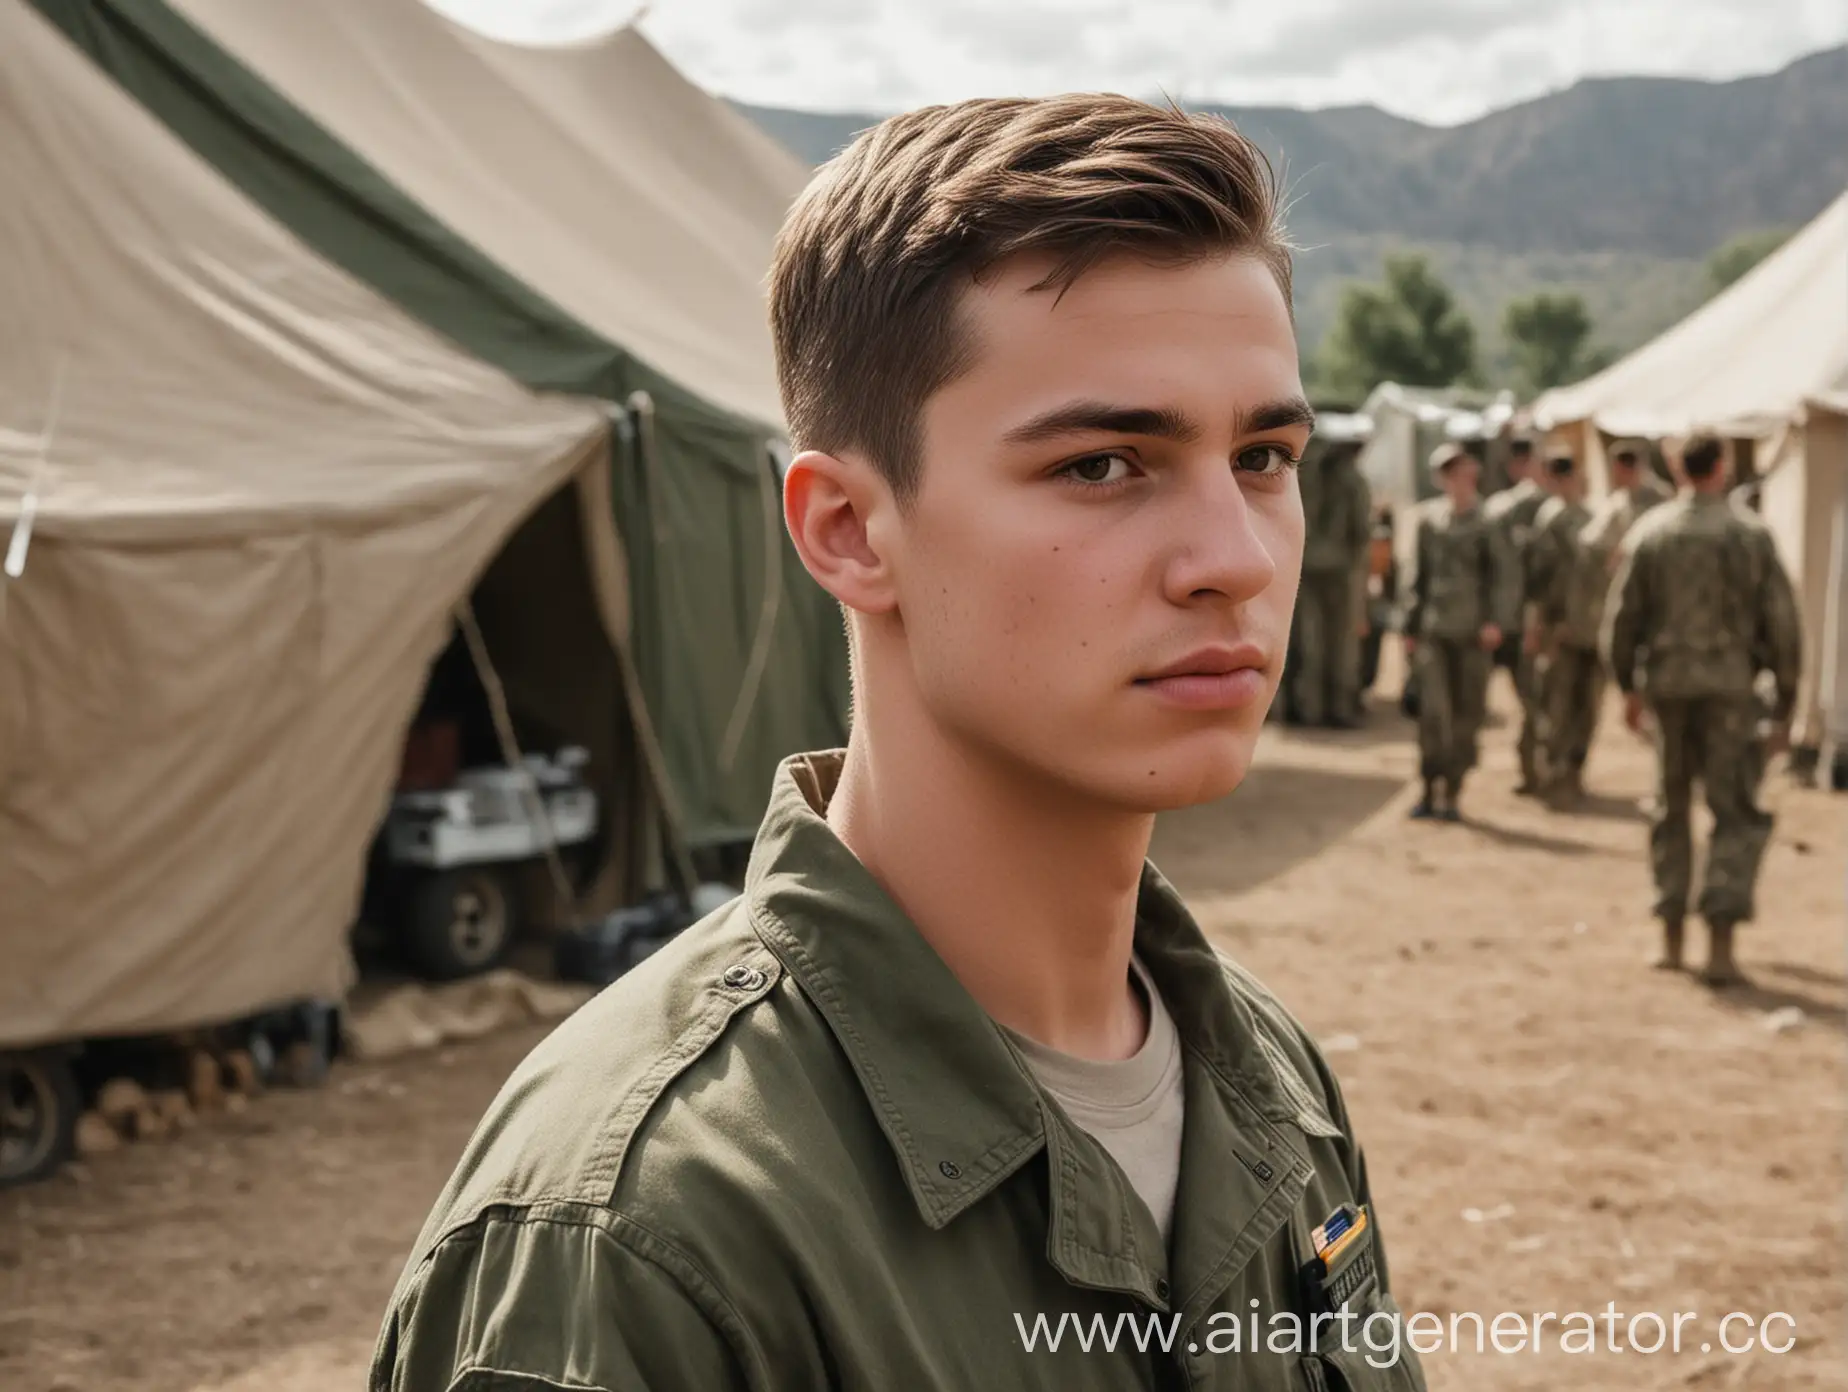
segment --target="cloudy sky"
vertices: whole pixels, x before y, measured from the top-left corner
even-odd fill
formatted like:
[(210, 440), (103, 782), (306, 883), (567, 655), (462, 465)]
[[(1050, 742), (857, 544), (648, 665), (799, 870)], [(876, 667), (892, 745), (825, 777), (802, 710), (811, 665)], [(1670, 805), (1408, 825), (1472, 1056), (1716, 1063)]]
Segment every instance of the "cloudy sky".
[[(1839, 0), (1253, 0), (651, 0), (640, 26), (688, 75), (715, 92), (749, 101), (817, 110), (885, 111), (970, 96), (1099, 89), (1235, 103), (1318, 107), (1366, 103), (1434, 123), (1455, 123), (1594, 75), (1647, 74), (1724, 78), (1774, 70), (1802, 54), (1848, 41), (1848, 3)], [(637, 0), (428, 0), (438, 8), (499, 37), (521, 42), (570, 42), (618, 26), (637, 10)]]

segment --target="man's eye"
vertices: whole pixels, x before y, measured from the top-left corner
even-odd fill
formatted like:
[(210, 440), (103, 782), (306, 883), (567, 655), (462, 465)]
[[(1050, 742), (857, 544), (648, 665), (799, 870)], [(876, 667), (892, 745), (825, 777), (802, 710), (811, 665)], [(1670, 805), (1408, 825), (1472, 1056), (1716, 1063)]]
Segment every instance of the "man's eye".
[(1299, 461), (1280, 445), (1264, 445), (1250, 448), (1241, 452), (1235, 460), (1240, 471), (1263, 477), (1276, 476), (1295, 466)]
[(1065, 466), (1062, 472), (1079, 482), (1087, 484), (1105, 484), (1118, 482), (1127, 478), (1132, 467), (1130, 463), (1123, 455), (1114, 453), (1100, 453), (1075, 460)]

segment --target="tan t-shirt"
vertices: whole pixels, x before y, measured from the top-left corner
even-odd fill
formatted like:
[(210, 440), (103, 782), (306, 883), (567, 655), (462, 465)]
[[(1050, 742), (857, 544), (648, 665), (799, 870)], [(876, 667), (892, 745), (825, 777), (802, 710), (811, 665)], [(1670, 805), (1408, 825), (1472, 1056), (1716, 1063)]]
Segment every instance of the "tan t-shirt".
[(1059, 1052), (1013, 1031), (1006, 1031), (1037, 1080), (1058, 1102), (1075, 1123), (1106, 1148), (1150, 1210), (1166, 1243), (1169, 1236), (1181, 1155), (1184, 1103), (1182, 1057), (1176, 1026), (1140, 961), (1132, 961), (1132, 973), (1148, 1007), (1149, 1029), (1139, 1052), (1122, 1061), (1094, 1061)]

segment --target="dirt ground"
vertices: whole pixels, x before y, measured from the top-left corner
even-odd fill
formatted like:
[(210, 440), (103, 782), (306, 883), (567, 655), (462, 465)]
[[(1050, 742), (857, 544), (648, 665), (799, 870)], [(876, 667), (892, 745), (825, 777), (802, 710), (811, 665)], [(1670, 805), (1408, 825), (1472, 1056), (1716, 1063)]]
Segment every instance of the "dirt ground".
[[(1594, 800), (1570, 817), (1514, 797), (1510, 724), (1492, 730), (1459, 827), (1405, 822), (1414, 760), (1407, 723), (1383, 709), (1364, 732), (1266, 735), (1254, 775), (1233, 799), (1164, 821), (1154, 855), (1216, 935), (1285, 999), (1329, 1047), (1366, 1147), (1400, 1303), (1409, 1312), (1558, 1314), (1546, 1352), (1475, 1353), (1474, 1325), (1459, 1325), (1466, 1351), (1425, 1358), (1433, 1389), (1835, 1389), (1844, 1381), (1844, 868), (1848, 863), (1842, 799), (1773, 782), (1767, 799), (1778, 815), (1755, 924), (1742, 950), (1753, 988), (1716, 997), (1687, 977), (1654, 972), (1640, 800), (1650, 784), (1648, 752), (1607, 719), (1591, 772)], [(341, 1066), (324, 1092), (275, 1095), (171, 1142), (99, 1158), (39, 1187), (0, 1195), (0, 1386), (11, 1392), (312, 1392), (360, 1387), (379, 1315), (404, 1254), (477, 1116), (539, 1029), (384, 1064)], [(1680, 1354), (1607, 1351), (1607, 1303), (1621, 1314), (1690, 1312)], [(1791, 1351), (1730, 1356), (1718, 1344), (1720, 1319), (1732, 1312), (1795, 1318)], [(1559, 1353), (1557, 1331), (1575, 1310), (1598, 1316), (1598, 1353)], [(1803, 1022), (1780, 1032), (1766, 1022), (1795, 1006)], [(1790, 1329), (1774, 1322), (1765, 1337), (1781, 1347)]]

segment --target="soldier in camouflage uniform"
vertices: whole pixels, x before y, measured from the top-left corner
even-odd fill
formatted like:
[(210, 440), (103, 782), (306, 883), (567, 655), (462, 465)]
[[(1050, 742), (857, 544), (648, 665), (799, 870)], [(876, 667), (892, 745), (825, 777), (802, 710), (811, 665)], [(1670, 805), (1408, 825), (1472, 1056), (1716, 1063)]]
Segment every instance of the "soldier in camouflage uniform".
[(1505, 530), (1486, 519), (1475, 487), (1480, 467), (1475, 457), (1453, 443), (1435, 449), (1429, 463), (1446, 496), (1418, 510), (1404, 634), (1419, 690), (1419, 741), (1424, 794), (1411, 815), (1459, 821), (1458, 799), (1463, 780), (1477, 760), (1477, 743), (1495, 651), (1520, 622), (1520, 573)]
[(1604, 687), (1596, 616), (1585, 604), (1574, 605), (1574, 576), (1582, 555), (1580, 535), (1591, 515), (1583, 500), (1584, 481), (1571, 455), (1550, 458), (1545, 472), (1552, 495), (1538, 512), (1524, 573), (1527, 588), (1528, 616), (1525, 644), (1535, 664), (1539, 721), (1538, 770), (1547, 792), (1558, 800), (1573, 801), (1582, 790), (1582, 773)]
[(1371, 493), (1357, 466), (1359, 445), (1340, 441), (1316, 450), (1299, 474), (1305, 520), (1305, 542), (1292, 645), (1291, 692), (1294, 718), (1301, 724), (1351, 728), (1358, 724), (1362, 569), (1371, 539)]
[(1663, 967), (1679, 970), (1691, 877), (1691, 785), (1701, 780), (1714, 823), (1697, 910), (1709, 925), (1711, 948), (1704, 979), (1716, 987), (1741, 980), (1734, 957), (1734, 927), (1753, 918), (1754, 883), (1773, 820), (1756, 802), (1760, 764), (1754, 684), (1761, 671), (1775, 680), (1775, 716), (1782, 731), (1794, 705), (1801, 660), (1801, 632), (1794, 593), (1766, 527), (1726, 502), (1722, 443), (1707, 435), (1688, 442), (1680, 465), (1688, 490), (1641, 521), (1626, 540), (1603, 637), (1605, 656), (1626, 699), (1625, 722), (1640, 732), (1647, 712), (1653, 715), (1660, 780), (1650, 839), (1658, 915), (1664, 926)]
[[(1489, 497), (1483, 505), (1485, 518), (1503, 530), (1519, 565), (1525, 570), (1537, 515), (1551, 493), (1538, 479), (1538, 467), (1531, 441), (1519, 437), (1511, 443), (1507, 469), (1511, 486)], [(1521, 705), (1522, 720), (1518, 744), (1521, 778), (1515, 792), (1522, 794), (1538, 793), (1541, 782), (1537, 765), (1539, 742), (1539, 714), (1534, 657), (1527, 650), (1518, 626), (1509, 629), (1496, 656), (1496, 664), (1508, 669)]]
[[(1621, 555), (1621, 543), (1641, 516), (1673, 496), (1646, 464), (1646, 447), (1632, 440), (1618, 443), (1610, 457), (1611, 492), (1588, 510), (1588, 516), (1575, 535), (1555, 534), (1547, 546), (1544, 610), (1548, 617), (1548, 636), (1557, 646), (1551, 699), (1557, 703), (1544, 718), (1554, 729), (1556, 745), (1548, 750), (1547, 793), (1557, 803), (1568, 806), (1583, 796), (1583, 765), (1595, 733), (1605, 678), (1604, 662), (1597, 654), (1606, 598)], [(1567, 525), (1553, 518), (1555, 528)]]

